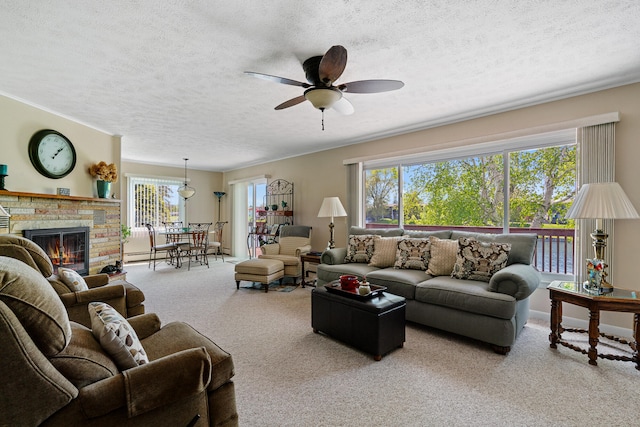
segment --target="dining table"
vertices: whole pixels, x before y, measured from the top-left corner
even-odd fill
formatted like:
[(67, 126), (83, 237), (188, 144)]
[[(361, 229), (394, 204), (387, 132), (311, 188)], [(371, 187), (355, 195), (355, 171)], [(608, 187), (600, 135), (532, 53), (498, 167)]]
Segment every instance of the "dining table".
[[(178, 245), (175, 260), (176, 258), (176, 268), (182, 268), (182, 262), (181, 257), (185, 255), (180, 255), (180, 252), (187, 252), (179, 250), (181, 245), (190, 245), (189, 237), (193, 230), (188, 227), (184, 227), (177, 229), (163, 230), (158, 232), (159, 235), (166, 236), (167, 242), (174, 242)], [(208, 234), (214, 234), (217, 232), (215, 230), (211, 230)]]

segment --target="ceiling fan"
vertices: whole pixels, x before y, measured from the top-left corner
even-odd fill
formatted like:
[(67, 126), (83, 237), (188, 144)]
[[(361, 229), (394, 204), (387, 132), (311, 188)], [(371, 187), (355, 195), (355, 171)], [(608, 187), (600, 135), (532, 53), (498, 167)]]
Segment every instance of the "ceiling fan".
[(315, 56), (305, 60), (302, 66), (308, 83), (271, 75), (249, 71), (244, 72), (251, 76), (284, 84), (302, 87), (306, 89), (302, 95), (286, 101), (275, 107), (276, 111), (294, 106), (308, 100), (312, 105), (323, 113), (322, 129), (324, 130), (324, 109), (332, 108), (343, 115), (353, 114), (354, 110), (353, 105), (343, 96), (343, 92), (354, 93), (377, 93), (396, 90), (404, 86), (403, 81), (393, 80), (364, 80), (334, 85), (345, 69), (347, 60), (347, 51), (343, 46), (337, 45), (332, 47), (322, 56)]

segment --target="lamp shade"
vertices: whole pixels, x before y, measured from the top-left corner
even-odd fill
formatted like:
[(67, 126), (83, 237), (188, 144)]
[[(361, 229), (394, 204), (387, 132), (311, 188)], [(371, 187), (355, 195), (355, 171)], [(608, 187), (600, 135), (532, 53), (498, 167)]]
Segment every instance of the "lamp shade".
[(179, 195), (185, 199), (187, 199), (191, 197), (195, 194), (195, 190), (191, 187), (187, 186), (182, 186), (178, 191)]
[(338, 197), (325, 197), (318, 213), (318, 217), (331, 217), (333, 221), (333, 217), (346, 217), (347, 214)]
[(185, 199), (185, 208), (186, 206), (186, 200), (194, 195), (196, 191), (193, 187), (188, 186), (187, 173), (187, 164), (188, 158), (184, 158), (185, 164), (185, 176), (184, 185), (178, 189), (178, 194)]
[(304, 97), (312, 103), (315, 108), (323, 110), (327, 108), (331, 108), (336, 102), (342, 98), (342, 94), (339, 90), (331, 88), (313, 88), (308, 90), (304, 92)]
[(606, 182), (604, 183), (594, 183), (584, 184), (580, 189), (571, 207), (567, 213), (566, 217), (574, 219), (630, 219), (639, 218), (638, 213), (621, 187), (617, 182)]

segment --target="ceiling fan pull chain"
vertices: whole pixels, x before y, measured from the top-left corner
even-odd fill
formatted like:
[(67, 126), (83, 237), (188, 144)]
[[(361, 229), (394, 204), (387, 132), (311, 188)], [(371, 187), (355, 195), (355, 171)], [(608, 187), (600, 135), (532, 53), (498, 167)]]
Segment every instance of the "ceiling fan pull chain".
[(324, 131), (325, 130), (324, 125), (324, 113), (325, 109), (323, 108), (321, 108), (322, 118), (321, 122), (322, 124), (322, 131)]

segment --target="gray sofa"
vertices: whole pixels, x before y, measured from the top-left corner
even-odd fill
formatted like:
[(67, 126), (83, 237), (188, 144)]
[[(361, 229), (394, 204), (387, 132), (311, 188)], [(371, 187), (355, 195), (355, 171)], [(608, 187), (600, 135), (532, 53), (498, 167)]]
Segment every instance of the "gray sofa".
[(337, 248), (325, 251), (317, 268), (318, 287), (338, 279), (340, 275), (350, 274), (366, 278), (371, 284), (385, 286), (388, 292), (407, 298), (406, 320), (479, 340), (490, 344), (497, 353), (507, 355), (527, 320), (529, 313), (529, 297), (540, 284), (540, 274), (531, 264), (537, 241), (537, 234), (487, 234), (448, 230), (427, 232), (398, 229), (366, 229), (352, 226), (349, 235), (374, 235), (382, 237), (402, 236), (428, 239), (430, 235), (436, 237), (430, 241), (447, 242), (457, 248), (459, 237), (471, 237), (480, 242), (509, 243), (511, 247), (505, 267), (495, 273), (486, 281), (454, 278), (450, 275), (430, 275), (424, 270), (396, 268), (392, 266), (384, 268), (375, 267), (366, 262), (345, 262), (348, 248)]

